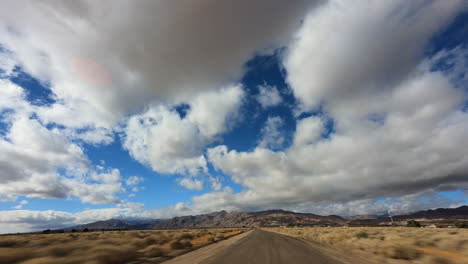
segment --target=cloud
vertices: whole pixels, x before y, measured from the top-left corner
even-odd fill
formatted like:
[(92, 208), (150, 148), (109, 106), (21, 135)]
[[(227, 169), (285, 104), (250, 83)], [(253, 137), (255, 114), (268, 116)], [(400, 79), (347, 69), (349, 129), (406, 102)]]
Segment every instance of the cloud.
[[(50, 89), (59, 102), (40, 114), (45, 120), (71, 126), (82, 127), (87, 126), (108, 127), (124, 115), (141, 111), (148, 104), (154, 101), (171, 103), (188, 100), (200, 92), (216, 90), (227, 83), (237, 81), (243, 73), (243, 65), (255, 52), (266, 52), (287, 43), (307, 11), (321, 1), (311, 1), (303, 0), (285, 3), (279, 0), (242, 1), (228, 2), (212, 0), (203, 0), (196, 3), (189, 1), (144, 1), (130, 4), (126, 1), (76, 1), (69, 3), (46, 1), (31, 3), (23, 1), (8, 1), (0, 14), (0, 44), (12, 54), (9, 58), (14, 59), (21, 68), (35, 77), (50, 83)], [(6, 68), (11, 69), (9, 62)]]
[(155, 210), (145, 210), (143, 203), (130, 202), (123, 200), (114, 207), (103, 208), (99, 209), (89, 209), (73, 213), (61, 211), (47, 210), (42, 211), (36, 210), (20, 210), (0, 211), (0, 233), (12, 233), (21, 232), (40, 231), (48, 228), (53, 229), (71, 227), (77, 225), (112, 219), (161, 219), (171, 217), (178, 215), (185, 215), (193, 211), (184, 203), (180, 202), (175, 205)]
[(135, 186), (143, 182), (144, 180), (144, 178), (137, 176), (132, 176), (128, 178), (127, 178), (125, 182), (127, 186)]
[[(161, 219), (184, 215), (193, 215), (221, 210), (236, 211), (251, 211), (258, 210), (250, 204), (244, 204), (242, 199), (234, 193), (231, 188), (225, 187), (222, 191), (210, 193), (194, 197), (190, 203), (180, 202), (174, 205), (154, 210), (146, 210), (143, 204), (123, 201), (112, 208), (86, 210), (73, 213), (49, 210), (44, 211), (22, 210), (0, 211), (0, 233), (7, 233), (37, 231), (49, 228), (63, 228), (98, 221), (112, 219)], [(367, 199), (335, 204), (321, 204), (313, 203), (290, 205), (292, 206), (282, 208), (300, 212), (310, 212), (323, 215), (336, 214), (345, 216), (371, 214), (379, 215), (386, 214), (391, 211), (393, 215), (428, 209), (455, 207), (462, 205), (463, 201), (459, 199), (450, 199), (432, 191), (427, 191), (397, 198), (379, 199)], [(278, 208), (278, 204), (269, 204), (265, 209)]]
[[(193, 176), (206, 173), (207, 167), (204, 151), (206, 145), (214, 142), (234, 125), (243, 94), (240, 85), (225, 87), (238, 81), (244, 72), (243, 64), (255, 53), (267, 53), (287, 43), (309, 9), (313, 8), (322, 1), (297, 1), (286, 4), (282, 1), (238, 1), (231, 3), (209, 0), (200, 2), (145, 1), (130, 5), (125, 1), (100, 2), (76, 1), (72, 3), (8, 1), (0, 12), (0, 39), (2, 62), (1, 66), (2, 85), (0, 108), (9, 112), (1, 117), (8, 133), (1, 139), (0, 166), (3, 177), (0, 183), (1, 199), (14, 199), (18, 195), (41, 198), (77, 196), (84, 202), (97, 203), (118, 202), (116, 195), (123, 191), (120, 171), (102, 167), (96, 171), (91, 168), (83, 146), (88, 144), (98, 146), (112, 143), (114, 139), (115, 125), (125, 117), (128, 121), (123, 132), (124, 146), (136, 160), (161, 173), (189, 175)], [(7, 79), (22, 71), (38, 81), (51, 97), (54, 101), (47, 105), (32, 105), (28, 103), (24, 88), (13, 85)], [(185, 118), (173, 108), (185, 102), (191, 107)], [(221, 188), (219, 181), (208, 178), (215, 190)], [(122, 19), (121, 10), (125, 10), (126, 17)]]
[(178, 181), (179, 185), (180, 185), (190, 190), (202, 190), (203, 188), (203, 181), (195, 179), (185, 178), (179, 178)]
[(3, 114), (0, 121), (5, 122), (10, 122), (12, 118), (14, 118), (13, 114), (26, 114), (31, 111), (31, 107), (29, 103), (27, 103), (25, 99), (26, 95), (25, 91), (20, 87), (7, 80), (0, 78), (0, 85), (3, 89), (0, 89), (0, 111), (3, 112), (8, 111), (12, 112), (9, 115)]
[[(35, 228), (117, 217), (158, 217), (215, 210), (251, 210), (277, 207), (301, 209), (311, 211), (352, 213), (344, 208), (351, 206), (377, 212), (392, 203), (404, 208), (423, 206), (415, 201), (408, 205), (394, 197), (405, 197), (442, 190), (467, 189), (466, 175), (468, 160), (467, 145), (464, 134), (468, 130), (464, 91), (467, 51), (462, 47), (442, 51), (428, 58), (427, 46), (432, 37), (451, 22), (466, 6), (463, 1), (397, 1), (385, 2), (368, 0), (294, 1), (267, 0), (251, 1), (144, 1), (130, 4), (126, 1), (75, 1), (68, 3), (53, 1), (27, 2), (10, 0), (0, 12), (0, 122), (5, 132), (0, 135), (0, 200), (14, 201), (19, 196), (35, 198), (57, 198), (76, 197), (87, 203), (119, 203), (119, 207), (78, 213), (21, 211), (16, 215), (7, 212), (4, 218), (6, 225), (15, 226), (24, 220), (24, 228)], [(283, 119), (270, 116), (263, 128), (256, 148), (245, 152), (217, 144), (237, 123), (245, 95), (241, 84), (236, 84), (246, 69), (242, 66), (252, 55), (268, 53), (279, 47), (286, 47), (283, 59), (287, 82), (299, 103), (293, 111), (298, 118), (292, 145), (286, 148)], [(93, 170), (85, 153), (86, 144), (97, 146), (113, 143), (116, 130), (122, 137), (123, 146), (134, 159), (161, 174), (178, 174), (176, 182), (189, 189), (200, 190), (209, 182), (214, 191), (193, 198), (191, 203), (180, 203), (160, 211), (144, 211), (141, 205), (120, 201), (117, 195), (125, 191), (124, 184), (136, 192), (138, 178), (123, 179), (119, 170), (102, 166)], [(50, 105), (31, 105), (27, 99), (27, 91), (7, 80), (20, 71), (38, 79), (54, 100)], [(256, 99), (262, 106), (262, 111), (284, 102), (276, 86), (261, 85)], [(228, 187), (222, 188), (221, 179), (208, 174), (210, 164), (243, 188), (238, 194)], [(448, 62), (452, 67), (440, 68), (440, 61)], [(376, 200), (382, 197), (390, 199), (387, 204)]]
[[(249, 209), (278, 207), (283, 208), (316, 206), (330, 204), (345, 205), (353, 201), (374, 201), (380, 197), (395, 197), (411, 195), (428, 190), (451, 190), (468, 188), (466, 173), (468, 161), (467, 145), (463, 143), (463, 133), (468, 127), (468, 114), (463, 108), (465, 93), (454, 79), (457, 75), (456, 67), (438, 70), (435, 61), (442, 55), (437, 54), (429, 58), (421, 57), (430, 38), (446, 25), (460, 12), (461, 1), (454, 1), (447, 5), (436, 2), (420, 2), (394, 1), (388, 4), (375, 1), (359, 1), (351, 4), (345, 1), (331, 1), (309, 14), (285, 58), (288, 80), (294, 93), (306, 111), (321, 109), (318, 115), (298, 120), (293, 145), (282, 151), (271, 151), (261, 144), (251, 151), (241, 152), (221, 145), (207, 150), (208, 161), (217, 169), (230, 176), (234, 182), (243, 186), (243, 191), (236, 193), (214, 193), (196, 198), (197, 203), (210, 203), (214, 208), (225, 207)], [(457, 48), (450, 51), (444, 51), (443, 57), (450, 57), (457, 61), (466, 61), (467, 50)], [(363, 15), (362, 11), (364, 7), (374, 11)], [(330, 119), (332, 124), (324, 125), (324, 119)], [(405, 43), (404, 52), (397, 43)], [(323, 138), (324, 132), (330, 134)]]
[(294, 147), (299, 147), (313, 143), (322, 139), (322, 135), (325, 131), (324, 122), (320, 117), (313, 116), (311, 117), (305, 118), (297, 122), (296, 131), (294, 138), (294, 144), (293, 142)]
[[(246, 204), (254, 205), (258, 208), (271, 204), (286, 206), (310, 202), (323, 203), (344, 203), (348, 201), (407, 195), (428, 189), (441, 190), (468, 187), (466, 180), (466, 172), (468, 161), (467, 145), (463, 143), (463, 131), (468, 129), (468, 113), (461, 111), (462, 92), (454, 88), (443, 75), (437, 72), (425, 72), (397, 86), (387, 101), (392, 107), (386, 108), (386, 118), (383, 124), (366, 119), (355, 121), (353, 129), (337, 132), (328, 139), (321, 138), (317, 140), (317, 130), (321, 131), (320, 122), (313, 118), (300, 121), (295, 137), (296, 144), (284, 151), (274, 152), (259, 146), (251, 152), (240, 152), (233, 150), (228, 150), (226, 146), (218, 146), (208, 150), (209, 161), (218, 169), (231, 176), (235, 183), (240, 184), (249, 191), (239, 193), (237, 198), (226, 199), (241, 199)], [(306, 133), (308, 128), (304, 125), (311, 121), (312, 133)]]
[(149, 165), (154, 171), (169, 174), (198, 175), (207, 172), (207, 165), (203, 152), (206, 145), (214, 141), (216, 137), (228, 130), (235, 122), (235, 117), (241, 104), (244, 93), (240, 85), (235, 85), (217, 91), (200, 94), (187, 103), (190, 107), (186, 116), (182, 117), (174, 108), (176, 106), (159, 105), (151, 107), (142, 114), (130, 117), (125, 128), (125, 134), (123, 145), (129, 152), (133, 158), (144, 164)]
[(0, 136), (0, 190), (2, 194), (2, 200), (13, 200), (19, 195), (34, 198), (54, 198), (79, 197), (83, 202), (96, 203), (110, 203), (118, 201), (116, 194), (122, 191), (119, 170), (111, 170), (103, 167), (99, 173), (90, 169), (89, 161), (80, 145), (70, 140), (68, 132), (57, 128), (48, 128), (33, 116), (38, 106), (33, 106), (26, 101), (24, 89), (6, 80), (0, 80), (2, 84), (0, 110), (7, 111), (1, 121), (6, 130), (5, 135)]
[(11, 76), (14, 74), (14, 70), (16, 65), (16, 61), (11, 57), (11, 54), (9, 54), (6, 52), (2, 50), (1, 45), (0, 48), (0, 78), (4, 78), (10, 76)]
[[(456, 14), (463, 10), (463, 1), (452, 1), (448, 3), (435, 1), (407, 1), (401, 0), (386, 2), (367, 0), (354, 1), (334, 0), (309, 13), (296, 37), (296, 41), (290, 46), (288, 54), (285, 59), (285, 65), (288, 72), (287, 78), (296, 97), (308, 108), (316, 107), (323, 100), (330, 104), (344, 103), (349, 115), (366, 110), (373, 106), (371, 99), (379, 100), (377, 91), (390, 88), (413, 74), (424, 53), (424, 49), (432, 36), (455, 18)], [(356, 101), (360, 99), (367, 103), (353, 109), (345, 101)]]
[(284, 136), (284, 122), (280, 117), (276, 116), (277, 117), (269, 117), (266, 121), (264, 126), (261, 131), (261, 139), (258, 144), (260, 147), (265, 148), (274, 149), (272, 150), (281, 149), (284, 145), (286, 140)]
[(278, 105), (282, 102), (282, 98), (278, 90), (275, 86), (264, 85), (260, 85), (259, 87), (258, 85), (259, 93), (256, 97), (256, 98), (263, 108), (266, 108)]
[(23, 206), (29, 203), (28, 202), (27, 200), (23, 200), (19, 202), (18, 205), (17, 205), (12, 208), (17, 209), (22, 209)]

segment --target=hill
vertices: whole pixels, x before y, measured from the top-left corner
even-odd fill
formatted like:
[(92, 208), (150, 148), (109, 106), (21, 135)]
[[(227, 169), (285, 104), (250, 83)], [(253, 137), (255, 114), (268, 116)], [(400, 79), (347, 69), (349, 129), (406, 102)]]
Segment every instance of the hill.
[[(268, 211), (251, 212), (247, 213), (241, 212), (230, 212), (222, 211), (205, 214), (176, 217), (170, 219), (158, 220), (135, 221), (114, 219), (104, 221), (100, 221), (68, 228), (82, 230), (86, 228), (95, 230), (110, 229), (166, 229), (189, 228), (220, 227), (260, 227), (289, 226), (327, 226), (350, 225), (376, 225), (389, 224), (391, 221), (388, 216), (354, 216), (345, 218), (334, 215), (323, 216), (309, 213), (300, 213), (282, 210), (266, 210)], [(422, 219), (427, 223), (433, 223), (450, 224), (460, 220), (464, 220), (468, 219), (468, 206), (463, 206), (456, 208), (443, 208), (421, 211), (409, 214), (392, 216), (394, 221), (404, 221), (414, 219)]]
[[(435, 224), (440, 226), (444, 226), (453, 225), (455, 222), (468, 220), (468, 206), (463, 206), (456, 208), (442, 208), (426, 210), (407, 214), (397, 215), (393, 216), (393, 221), (398, 222), (404, 225), (406, 221), (411, 220), (417, 220), (425, 225)], [(353, 219), (348, 224), (358, 226), (361, 225), (383, 225), (391, 223), (391, 218), (387, 215), (385, 216), (371, 217), (367, 218), (363, 217), (352, 217), (347, 219)]]
[(217, 227), (248, 227), (271, 226), (304, 225), (302, 226), (321, 225), (340, 225), (346, 222), (344, 218), (337, 216), (323, 216), (305, 213), (299, 213), (281, 210), (268, 210), (270, 211), (253, 212), (249, 213), (239, 212), (229, 212), (223, 211), (206, 214), (176, 217), (164, 220), (132, 221), (113, 219), (105, 221), (100, 221), (91, 223), (68, 228), (66, 229), (76, 229), (81, 230), (86, 228), (95, 230), (108, 229), (165, 229), (188, 228)]

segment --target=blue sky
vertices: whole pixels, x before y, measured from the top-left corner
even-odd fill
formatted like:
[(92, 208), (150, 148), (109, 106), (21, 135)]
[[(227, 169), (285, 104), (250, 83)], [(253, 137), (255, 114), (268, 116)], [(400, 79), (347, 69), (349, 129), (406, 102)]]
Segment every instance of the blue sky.
[[(27, 19), (23, 21), (2, 11), (0, 22), (0, 180), (1, 233), (60, 227), (113, 218), (162, 218), (221, 210), (248, 211), (275, 209), (342, 215), (400, 213), (438, 207), (454, 207), (467, 203), (468, 146), (464, 139), (468, 123), (467, 106), (468, 26), (467, 4), (460, 0), (449, 3), (395, 1), (391, 3), (363, 0), (354, 5), (340, 0), (291, 2), (285, 10), (281, 1), (259, 1), (255, 3), (241, 1), (233, 6), (209, 3), (203, 11), (193, 13), (189, 5), (144, 2), (132, 5), (126, 24), (115, 23), (119, 12), (108, 9), (104, 20), (98, 14), (106, 3), (36, 3), (41, 11), (12, 1), (7, 5)], [(269, 5), (269, 13), (262, 12), (264, 5)], [(118, 1), (116, 6), (125, 6), (127, 1)], [(374, 11), (361, 14), (367, 7)], [(172, 12), (171, 18), (162, 14)]]

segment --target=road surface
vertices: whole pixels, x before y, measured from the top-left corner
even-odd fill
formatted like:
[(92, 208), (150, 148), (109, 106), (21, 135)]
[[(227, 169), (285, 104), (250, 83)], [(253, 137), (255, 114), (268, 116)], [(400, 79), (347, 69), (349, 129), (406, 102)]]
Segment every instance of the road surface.
[(216, 254), (212, 257), (200, 263), (205, 264), (248, 264), (252, 263), (259, 264), (285, 264), (289, 263), (294, 264), (341, 264), (343, 263), (327, 255), (323, 252), (305, 241), (292, 237), (258, 229), (255, 229), (247, 236), (230, 247)]
[(349, 258), (331, 249), (316, 245), (304, 240), (276, 233), (266, 231), (258, 229), (255, 229), (247, 234), (242, 234), (240, 238), (235, 238), (235, 241), (229, 243), (230, 238), (226, 241), (228, 245), (221, 246), (217, 248), (207, 249), (202, 249), (194, 251), (168, 262), (172, 264), (266, 264), (342, 264), (359, 263), (350, 260)]

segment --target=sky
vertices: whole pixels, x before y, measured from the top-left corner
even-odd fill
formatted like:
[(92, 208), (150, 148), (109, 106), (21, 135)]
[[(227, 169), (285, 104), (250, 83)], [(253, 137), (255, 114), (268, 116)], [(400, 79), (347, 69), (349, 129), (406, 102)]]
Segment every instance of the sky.
[(4, 1), (0, 14), (0, 233), (22, 232), (71, 226), (106, 219), (156, 219), (221, 211), (252, 211), (279, 209), (328, 215), (398, 214), (437, 207), (456, 207), (468, 203), (468, 4), (461, 0), (442, 1), (312, 0), (235, 0), (131, 1), (127, 0), (83, 1)]

